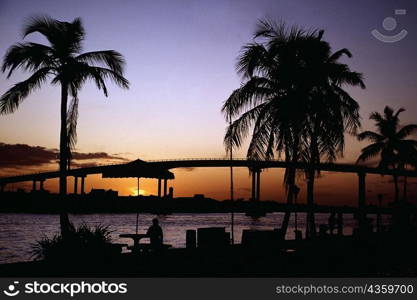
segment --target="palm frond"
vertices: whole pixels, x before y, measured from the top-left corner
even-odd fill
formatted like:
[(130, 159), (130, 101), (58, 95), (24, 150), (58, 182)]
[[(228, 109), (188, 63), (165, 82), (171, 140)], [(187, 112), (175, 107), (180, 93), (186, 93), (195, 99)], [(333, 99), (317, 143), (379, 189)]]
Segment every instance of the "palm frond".
[(385, 138), (385, 137), (375, 132), (371, 131), (365, 131), (357, 135), (357, 139), (360, 141), (362, 141), (366, 139), (368, 139), (373, 142), (382, 142)]
[(405, 109), (403, 108), (399, 108), (401, 109), (397, 109), (399, 110), (395, 113), (394, 117), (398, 119), (398, 117), (400, 113), (405, 111)]
[(243, 76), (243, 78), (250, 78), (256, 74), (263, 71), (267, 70), (269, 64), (268, 60), (269, 56), (267, 51), (263, 45), (255, 43), (245, 45), (242, 50), (237, 62), (236, 67), (237, 72)]
[(381, 124), (380, 123), (384, 122), (385, 119), (384, 118), (379, 112), (372, 112), (369, 117), (370, 120), (374, 120), (377, 124)]
[(23, 27), (23, 38), (30, 34), (37, 32), (43, 35), (53, 44), (53, 42), (57, 37), (58, 32), (61, 28), (61, 22), (50, 17), (46, 15), (36, 15), (28, 18), (25, 23)]
[(399, 139), (403, 139), (415, 132), (417, 131), (417, 124), (410, 124), (403, 127), (396, 133), (396, 137)]
[(352, 57), (352, 53), (346, 48), (342, 48), (344, 49), (339, 50), (332, 54), (329, 58), (330, 61), (336, 61), (340, 59), (343, 55), (345, 55), (350, 58)]
[(270, 109), (269, 109), (271, 105), (265, 105), (260, 111), (254, 124), (253, 132), (252, 136), (247, 152), (247, 157), (250, 159), (265, 159), (269, 157), (266, 154), (271, 151), (267, 149), (270, 143), (271, 138), (271, 134), (275, 132), (273, 121), (273, 116), (269, 113), (271, 113)]
[(232, 142), (233, 147), (240, 147), (248, 134), (250, 127), (254, 124), (263, 108), (267, 104), (262, 104), (244, 113), (229, 126), (228, 126), (224, 140), (224, 143), (226, 147)]
[(357, 162), (364, 161), (366, 161), (376, 156), (383, 151), (384, 147), (384, 143), (373, 143), (362, 149), (361, 153), (358, 159), (357, 158)]
[(6, 114), (13, 113), (17, 109), (20, 104), (30, 93), (38, 88), (45, 82), (46, 82), (47, 78), (50, 73), (50, 68), (41, 68), (26, 80), (16, 84), (2, 95), (0, 99), (0, 114)]
[(9, 48), (6, 53), (3, 60), (2, 69), (2, 73), (9, 69), (7, 76), (8, 79), (16, 68), (21, 67), (27, 71), (37, 71), (41, 67), (53, 67), (54, 65), (53, 58), (52, 60), (53, 50), (49, 47), (41, 44), (33, 43), (17, 43)]
[(249, 80), (238, 89), (233, 92), (225, 102), (221, 110), (225, 116), (226, 120), (228, 120), (237, 116), (243, 111), (250, 109), (264, 102), (269, 100), (269, 97), (273, 96), (274, 92), (272, 88), (271, 89), (272, 83), (268, 79), (260, 77), (253, 77)]
[(122, 55), (118, 52), (113, 50), (106, 50), (104, 51), (98, 51), (88, 52), (81, 54), (75, 58), (78, 61), (90, 64), (98, 63), (103, 65), (111, 69), (114, 73), (122, 74), (124, 68), (125, 62)]
[(60, 58), (64, 59), (72, 55), (81, 51), (82, 47), (82, 42), (85, 36), (85, 31), (83, 27), (81, 19), (79, 18), (74, 19), (72, 23), (59, 21), (45, 15), (38, 16), (34, 16), (29, 18), (23, 28), (23, 36), (25, 37), (32, 33), (37, 32), (45, 36), (55, 51), (55, 55)]
[(94, 67), (90, 66), (85, 74), (85, 76), (94, 78), (95, 79), (101, 78), (101, 82), (104, 80), (109, 80), (117, 85), (122, 88), (128, 89), (129, 87), (129, 81), (125, 78), (124, 78), (122, 74), (116, 72), (110, 69), (99, 67)]

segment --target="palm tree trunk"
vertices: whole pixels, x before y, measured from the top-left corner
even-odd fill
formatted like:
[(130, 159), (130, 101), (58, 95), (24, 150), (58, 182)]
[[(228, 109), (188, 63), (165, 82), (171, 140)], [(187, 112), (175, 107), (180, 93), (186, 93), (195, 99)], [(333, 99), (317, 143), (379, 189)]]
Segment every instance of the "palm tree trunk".
[(66, 179), (68, 154), (67, 143), (68, 136), (67, 135), (67, 113), (68, 91), (68, 86), (66, 83), (62, 83), (61, 88), (61, 117), (60, 140), (59, 165), (60, 169), (59, 184), (59, 192), (61, 205), (60, 220), (60, 224), (61, 234), (64, 239), (68, 234), (70, 232), (71, 224), (68, 217), (66, 200), (67, 186), (67, 181)]
[(306, 237), (312, 238), (316, 236), (315, 216), (314, 211), (314, 186), (316, 171), (316, 163), (320, 163), (320, 158), (318, 142), (318, 135), (315, 133), (319, 132), (318, 126), (318, 122), (313, 121), (314, 126), (314, 130), (309, 132), (310, 138), (310, 144), (309, 146), (310, 150), (309, 167), (307, 171), (307, 208), (308, 210), (306, 220)]
[(395, 202), (397, 203), (399, 200), (399, 190), (398, 181), (398, 177), (397, 175), (393, 175), (394, 182), (395, 194)]
[(404, 176), (403, 191), (403, 201), (406, 202), (407, 200), (407, 176)]
[[(295, 168), (291, 167), (290, 167), (288, 172), (288, 181), (287, 185), (289, 188), (288, 187), (287, 198), (287, 204), (292, 204), (293, 202), (293, 198), (294, 194), (293, 191), (295, 183)], [(281, 228), (281, 233), (283, 238), (285, 238), (288, 228), (289, 221), (290, 219), (291, 213), (287, 211), (285, 213)]]
[[(288, 176), (285, 182), (288, 189), (287, 196), (287, 204), (292, 204), (293, 202), (295, 181), (296, 169), (293, 165), (286, 169), (288, 170)], [(285, 152), (286, 161), (293, 164), (297, 163), (298, 159), (298, 146), (299, 142), (297, 137), (294, 142), (293, 147), (287, 148), (286, 147)], [(281, 228), (281, 234), (284, 239), (288, 229), (288, 226), (291, 214), (290, 212), (285, 212), (285, 213)]]
[(315, 171), (313, 170), (308, 170), (307, 177), (307, 206), (308, 208), (306, 224), (307, 225), (306, 236), (310, 237), (315, 237), (316, 233), (315, 221), (314, 210), (314, 189), (315, 175)]

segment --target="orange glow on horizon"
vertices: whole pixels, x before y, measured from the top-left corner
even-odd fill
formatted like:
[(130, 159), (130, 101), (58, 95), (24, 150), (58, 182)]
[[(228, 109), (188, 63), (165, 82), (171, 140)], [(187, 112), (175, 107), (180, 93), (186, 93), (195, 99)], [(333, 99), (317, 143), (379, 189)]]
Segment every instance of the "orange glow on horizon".
[[(131, 194), (131, 196), (138, 196), (138, 191), (137, 187), (132, 187), (130, 188)], [(147, 194), (146, 190), (143, 189), (139, 189), (139, 195), (145, 195)]]

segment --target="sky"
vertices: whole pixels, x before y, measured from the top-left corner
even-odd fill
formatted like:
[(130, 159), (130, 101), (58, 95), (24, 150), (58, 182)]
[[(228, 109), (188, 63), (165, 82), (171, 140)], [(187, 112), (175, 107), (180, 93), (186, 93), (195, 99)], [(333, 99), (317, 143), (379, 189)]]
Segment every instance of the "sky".
[[(86, 84), (80, 94), (77, 151), (84, 154), (105, 153), (89, 159), (83, 157), (78, 163), (106, 163), (128, 159), (212, 158), (225, 156), (223, 141), (226, 124), (220, 110), (222, 103), (242, 82), (235, 70), (236, 59), (242, 46), (251, 41), (257, 19), (266, 18), (285, 21), (288, 25), (325, 29), (324, 38), (329, 41), (334, 51), (343, 48), (351, 49), (354, 58), (343, 60), (354, 70), (364, 74), (366, 89), (347, 89), (360, 105), (363, 129), (374, 129), (368, 118), (371, 111), (382, 111), (386, 105), (407, 110), (400, 115), (403, 123), (417, 122), (417, 83), (417, 62), (415, 58), (417, 42), (417, 2), (411, 1), (274, 0), (242, 1), (173, 0), (169, 1), (116, 1), (0, 0), (0, 55), (4, 54), (9, 46), (22, 40), (22, 26), (27, 18), (34, 15), (45, 14), (60, 20), (70, 21), (81, 16), (87, 33), (83, 51), (113, 49), (123, 53), (127, 63), (125, 76), (130, 82), (130, 90), (123, 90), (109, 84), (109, 98), (105, 97), (93, 84)], [(15, 113), (0, 117), (0, 142), (4, 147), (19, 144), (29, 145), (29, 149), (41, 148), (52, 153), (59, 147), (59, 107), (60, 93), (57, 87), (46, 85), (26, 99)], [(174, 188), (176, 196), (190, 196), (198, 192), (217, 199), (228, 198), (228, 169), (174, 170), (176, 179), (170, 183)], [(326, 174), (318, 180), (316, 192), (321, 203), (350, 204), (356, 196), (357, 180), (354, 175)], [(263, 173), (261, 199), (283, 201), (282, 171), (270, 170)], [(136, 193), (134, 179), (112, 180), (91, 176), (87, 181), (87, 189), (100, 187), (117, 189), (124, 195)], [(0, 174), (22, 173), (58, 167), (53, 158), (41, 164), (0, 164)], [(368, 187), (369, 199), (376, 199), (377, 190), (390, 195), (393, 188), (388, 177), (370, 176)], [(237, 196), (246, 199), (250, 196), (250, 180), (246, 169), (236, 169)], [(348, 136), (343, 162), (354, 162), (364, 144)], [(0, 94), (4, 92), (14, 84), (28, 77), (27, 73), (17, 72), (9, 79), (0, 73)], [(404, 39), (395, 43), (383, 43), (370, 34), (373, 29), (390, 36), (406, 30), (407, 34)], [(143, 180), (143, 194), (154, 194), (157, 186), (155, 181)], [(384, 29), (383, 22), (388, 16), (395, 19), (398, 27), (390, 31)], [(24, 40), (44, 43), (45, 39), (34, 33)], [(235, 153), (237, 157), (244, 157), (247, 149), (245, 145)], [(50, 181), (45, 186), (51, 190), (56, 190), (56, 181)], [(304, 181), (301, 175), (299, 179), (302, 189), (300, 200), (304, 197)], [(395, 15), (395, 9), (406, 9), (406, 15)], [(337, 193), (343, 188), (350, 192)], [(410, 193), (417, 193), (412, 186)]]

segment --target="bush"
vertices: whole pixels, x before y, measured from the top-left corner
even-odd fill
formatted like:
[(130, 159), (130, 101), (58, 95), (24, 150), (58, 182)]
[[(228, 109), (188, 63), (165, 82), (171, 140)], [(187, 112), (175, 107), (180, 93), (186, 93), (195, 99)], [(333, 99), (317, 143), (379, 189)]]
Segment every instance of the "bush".
[(94, 227), (90, 227), (85, 224), (83, 224), (77, 228), (64, 240), (60, 234), (55, 234), (52, 238), (44, 237), (32, 245), (32, 258), (39, 260), (67, 262), (95, 262), (104, 261), (114, 254), (111, 242), (110, 231), (108, 226), (99, 225)]

